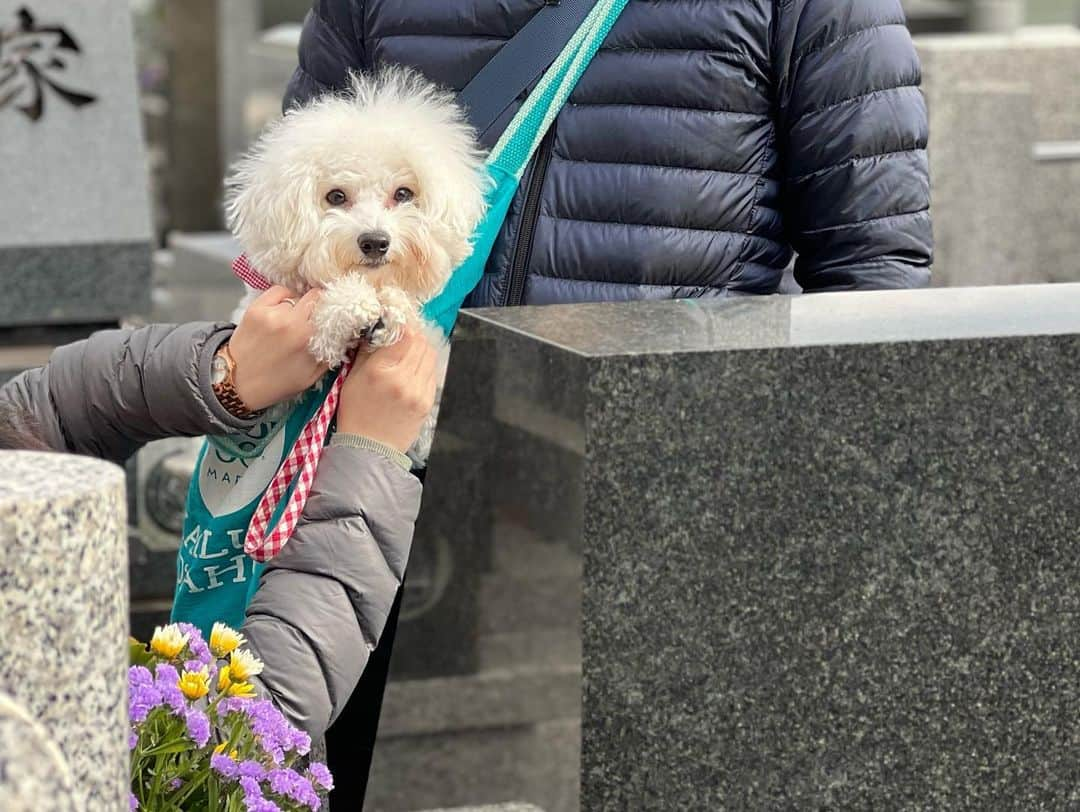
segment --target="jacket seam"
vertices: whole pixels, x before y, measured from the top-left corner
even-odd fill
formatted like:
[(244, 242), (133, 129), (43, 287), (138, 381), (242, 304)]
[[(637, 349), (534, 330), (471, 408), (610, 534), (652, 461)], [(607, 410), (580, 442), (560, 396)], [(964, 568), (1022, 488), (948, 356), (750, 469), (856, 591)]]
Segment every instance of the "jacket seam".
[(865, 100), (873, 96), (909, 89), (919, 89), (919, 84), (902, 84), (892, 86), (876, 88), (830, 104), (826, 106), (801, 113), (791, 124), (789, 129), (794, 129), (805, 118), (827, 112), (852, 103)]
[(906, 148), (899, 149), (850, 158), (788, 179), (788, 183), (796, 183), (828, 172), (835, 169), (871, 160), (888, 157), (923, 152), (925, 148), (918, 146), (913, 146)]
[(688, 112), (694, 112), (712, 115), (734, 116), (769, 120), (769, 114), (746, 111), (728, 110), (720, 110), (679, 105), (619, 102), (570, 102), (566, 105), (573, 108), (582, 107), (599, 108), (612, 107), (657, 109), (676, 110)]
[(638, 282), (590, 279), (579, 279), (572, 277), (549, 276), (538, 272), (533, 272), (533, 276), (552, 281), (594, 285), (630, 287), (673, 288), (689, 288), (703, 290), (727, 290), (730, 286), (730, 280), (715, 284), (688, 284), (657, 282)]
[(613, 226), (628, 228), (660, 230), (674, 230), (714, 235), (720, 235), (724, 234), (742, 238), (759, 239), (769, 242), (774, 242), (763, 236), (732, 229), (717, 229), (686, 227), (673, 225), (664, 225), (592, 219), (575, 217), (568, 217), (542, 213), (539, 215), (542, 219), (598, 225)]
[(840, 37), (810, 48), (797, 55), (794, 63), (795, 69), (791, 73), (796, 73), (798, 67), (805, 58), (819, 53), (860, 35), (881, 29), (899, 27), (906, 28), (905, 20), (887, 20), (853, 30)]
[(665, 170), (713, 174), (740, 177), (757, 177), (760, 173), (751, 171), (744, 171), (697, 167), (690, 167), (642, 162), (601, 161), (566, 157), (560, 154), (555, 154), (555, 159), (560, 162), (565, 163), (594, 166), (631, 167), (651, 168)]
[(775, 144), (776, 132), (773, 126), (759, 162), (758, 171), (758, 178), (755, 184), (753, 198), (748, 220), (748, 228), (741, 247), (737, 267), (731, 278), (740, 279), (746, 266), (746, 255), (751, 244), (751, 237), (756, 236), (753, 230), (755, 226), (758, 208), (765, 181), (765, 168), (767, 160)]
[(929, 211), (929, 207), (924, 207), (917, 210), (888, 214), (846, 223), (814, 229), (806, 230), (800, 232), (800, 236), (810, 236), (853, 228), (893, 219), (910, 218), (925, 213)]

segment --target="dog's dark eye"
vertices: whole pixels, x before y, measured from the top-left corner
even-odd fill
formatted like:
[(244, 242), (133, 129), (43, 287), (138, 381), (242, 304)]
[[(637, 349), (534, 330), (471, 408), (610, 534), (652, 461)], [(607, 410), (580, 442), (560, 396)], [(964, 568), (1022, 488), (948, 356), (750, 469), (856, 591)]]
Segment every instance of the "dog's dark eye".
[(415, 196), (413, 191), (406, 187), (399, 187), (394, 194), (394, 199), (396, 203), (401, 204), (406, 203), (414, 199)]
[(347, 195), (340, 189), (332, 189), (326, 196), (327, 203), (335, 207), (344, 205), (347, 201)]

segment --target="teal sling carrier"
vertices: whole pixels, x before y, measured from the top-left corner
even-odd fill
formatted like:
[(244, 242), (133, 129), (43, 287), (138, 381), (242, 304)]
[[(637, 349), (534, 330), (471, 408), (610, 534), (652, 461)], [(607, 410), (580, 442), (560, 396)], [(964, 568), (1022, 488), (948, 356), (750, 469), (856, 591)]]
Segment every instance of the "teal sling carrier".
[(486, 214), (474, 233), (472, 253), (453, 273), (445, 288), (423, 307), (426, 318), (438, 324), (448, 336), (451, 332), (462, 304), (479, 282), (528, 163), (590, 62), (629, 0), (599, 0), (526, 99), (488, 156), (486, 166), (490, 181)]
[[(308, 420), (321, 405), (334, 373), (329, 373), (320, 386), (308, 391), (289, 414), (267, 419), (245, 435), (208, 438), (202, 448), (188, 494), (187, 511), (177, 562), (177, 576), (171, 619), (194, 624), (207, 636), (214, 622), (221, 621), (239, 629), (264, 567), (243, 553), (243, 539), (262, 494)], [(530, 159), (628, 0), (597, 0), (520, 108), (489, 155), (485, 166), (490, 179), (486, 215), (474, 234), (472, 255), (454, 271), (445, 289), (425, 305), (425, 315), (449, 336), (462, 303), (479, 281), (512, 200)], [(565, 0), (567, 12), (574, 13), (583, 0)], [(288, 493), (278, 506), (273, 525), (287, 501)]]

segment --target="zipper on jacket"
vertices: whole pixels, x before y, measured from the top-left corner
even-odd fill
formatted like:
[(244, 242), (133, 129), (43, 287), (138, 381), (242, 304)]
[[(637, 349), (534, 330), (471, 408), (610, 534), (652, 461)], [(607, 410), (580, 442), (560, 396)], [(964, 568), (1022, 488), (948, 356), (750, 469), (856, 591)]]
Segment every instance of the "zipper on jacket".
[(555, 130), (554, 123), (545, 135), (538, 148), (522, 211), (521, 220), (509, 271), (503, 306), (521, 306), (524, 294), (524, 288), (531, 256), (536, 226), (539, 217), (542, 191), (553, 148)]

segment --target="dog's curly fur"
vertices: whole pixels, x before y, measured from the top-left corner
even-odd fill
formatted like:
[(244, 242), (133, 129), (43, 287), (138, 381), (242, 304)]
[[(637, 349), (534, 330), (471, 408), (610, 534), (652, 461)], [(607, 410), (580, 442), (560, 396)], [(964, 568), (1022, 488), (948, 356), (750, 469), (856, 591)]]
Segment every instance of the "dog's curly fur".
[[(484, 213), (487, 178), (480, 148), (452, 94), (437, 88), (414, 71), (389, 67), (373, 75), (354, 75), (347, 92), (324, 96), (305, 107), (294, 109), (269, 128), (233, 169), (226, 183), (226, 219), (250, 261), (268, 280), (302, 294), (313, 287), (324, 290), (314, 313), (315, 333), (310, 346), (316, 358), (336, 368), (365, 335), (369, 346), (384, 346), (397, 340), (406, 324), (418, 322), (420, 305), (439, 293), (455, 267), (470, 254), (470, 237)], [(373, 258), (361, 249), (362, 237), (375, 233), (389, 241), (384, 255)], [(434, 420), (430, 420), (415, 456), (426, 457)], [(445, 343), (436, 327), (428, 329), (426, 335)]]
[[(374, 75), (354, 75), (347, 93), (324, 96), (305, 107), (294, 109), (270, 127), (235, 167), (227, 180), (226, 212), (229, 225), (252, 263), (269, 280), (301, 293), (315, 287), (325, 289), (316, 316), (317, 333), (311, 348), (319, 359), (337, 366), (362, 332), (377, 323), (390, 299), (399, 307), (406, 293), (412, 310), (441, 291), (451, 272), (471, 251), (469, 239), (484, 212), (485, 175), (482, 152), (454, 97), (408, 69), (388, 68)], [(375, 263), (360, 250), (359, 237), (377, 231), (390, 239), (387, 253)], [(346, 202), (336, 206), (327, 200), (332, 192), (342, 192)], [(406, 202), (395, 201), (395, 193), (405, 188), (414, 196)], [(394, 312), (386, 320), (399, 322), (411, 315)]]

